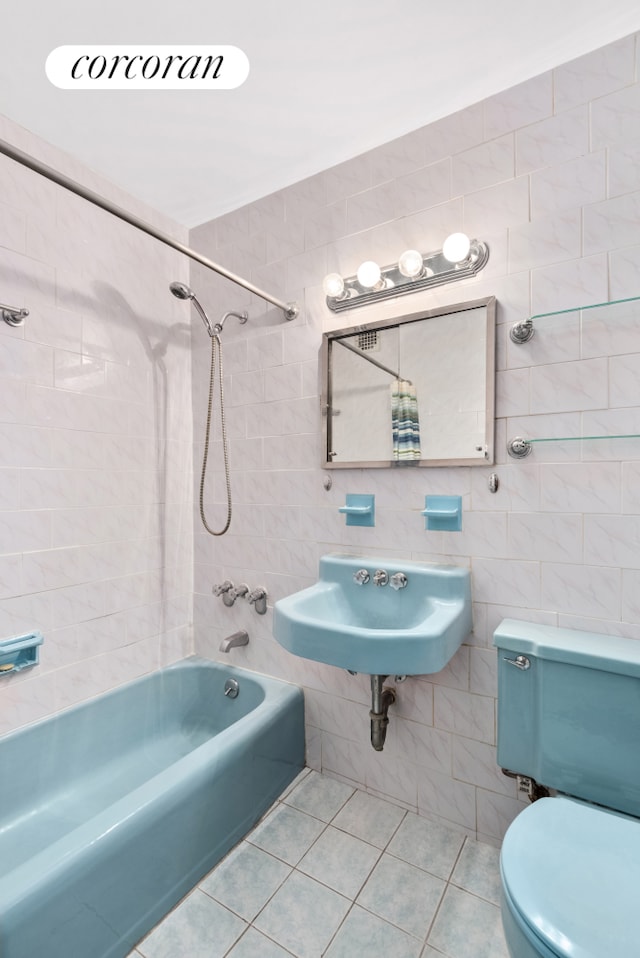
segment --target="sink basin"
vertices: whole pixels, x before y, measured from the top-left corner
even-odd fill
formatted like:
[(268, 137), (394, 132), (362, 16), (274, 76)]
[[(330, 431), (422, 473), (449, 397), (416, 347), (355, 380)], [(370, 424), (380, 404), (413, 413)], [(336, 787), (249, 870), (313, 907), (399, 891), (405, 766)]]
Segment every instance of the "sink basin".
[[(371, 675), (424, 674), (439, 672), (453, 655), (472, 628), (469, 570), (463, 568), (384, 558), (332, 554), (321, 557), (319, 581), (312, 586), (276, 602), (274, 610), (274, 635), (279, 644), (292, 653), (308, 659)], [(406, 587), (395, 590), (390, 585), (378, 586), (373, 583), (376, 570), (385, 570), (389, 577), (401, 571), (407, 578)], [(366, 584), (358, 585), (352, 576), (360, 570), (367, 570), (371, 576)]]

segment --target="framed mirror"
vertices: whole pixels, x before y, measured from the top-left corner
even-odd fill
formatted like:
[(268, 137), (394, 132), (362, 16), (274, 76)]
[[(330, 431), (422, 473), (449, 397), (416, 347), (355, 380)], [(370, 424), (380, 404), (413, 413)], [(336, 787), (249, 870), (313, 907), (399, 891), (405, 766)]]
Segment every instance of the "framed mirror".
[(483, 465), (494, 463), (495, 353), (495, 296), (330, 332), (323, 334), (321, 356), (324, 468)]

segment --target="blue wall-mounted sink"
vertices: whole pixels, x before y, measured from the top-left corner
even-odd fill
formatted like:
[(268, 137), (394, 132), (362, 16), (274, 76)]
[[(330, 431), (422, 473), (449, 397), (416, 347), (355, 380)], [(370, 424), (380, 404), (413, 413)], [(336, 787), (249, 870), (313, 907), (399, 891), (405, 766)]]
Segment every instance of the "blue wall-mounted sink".
[[(358, 672), (376, 675), (405, 674), (409, 675), (435, 673), (443, 668), (472, 629), (470, 575), (468, 569), (385, 558), (334, 554), (321, 557), (319, 582), (310, 587), (276, 602), (274, 612), (274, 635), (279, 644), (298, 656)], [(394, 590), (390, 584), (375, 586), (374, 579), (377, 570), (386, 572), (389, 579), (397, 573), (405, 573), (407, 586)], [(353, 578), (362, 569), (370, 574), (366, 584), (359, 585)]]

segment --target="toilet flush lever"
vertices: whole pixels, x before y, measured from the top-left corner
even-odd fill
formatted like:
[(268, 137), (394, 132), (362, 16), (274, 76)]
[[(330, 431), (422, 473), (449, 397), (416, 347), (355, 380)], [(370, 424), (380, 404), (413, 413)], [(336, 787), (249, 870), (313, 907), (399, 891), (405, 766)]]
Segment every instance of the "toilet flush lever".
[(515, 659), (511, 659), (506, 657), (503, 657), (506, 662), (511, 665), (523, 671), (528, 670), (531, 666), (531, 662), (526, 656), (522, 655), (518, 655)]

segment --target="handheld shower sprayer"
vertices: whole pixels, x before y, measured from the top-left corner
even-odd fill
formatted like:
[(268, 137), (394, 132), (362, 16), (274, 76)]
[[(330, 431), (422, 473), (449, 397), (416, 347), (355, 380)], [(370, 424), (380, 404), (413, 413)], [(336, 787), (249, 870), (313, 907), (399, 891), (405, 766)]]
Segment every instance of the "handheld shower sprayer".
[(172, 294), (177, 298), (181, 300), (191, 300), (202, 320), (210, 336), (214, 336), (214, 329), (206, 313), (191, 288), (182, 282), (172, 282), (169, 287)]
[(222, 332), (225, 321), (229, 316), (233, 316), (237, 318), (241, 324), (247, 323), (248, 317), (248, 312), (239, 313), (234, 311), (229, 311), (225, 313), (219, 323), (212, 324), (203, 308), (191, 288), (182, 282), (172, 282), (169, 287), (172, 294), (177, 298), (181, 300), (191, 300), (202, 320), (210, 336), (218, 335)]
[[(224, 535), (230, 527), (232, 514), (231, 486), (225, 416), (222, 344), (220, 338), (224, 324), (229, 316), (234, 316), (242, 325), (248, 321), (248, 314), (229, 311), (224, 314), (219, 323), (213, 325), (190, 287), (181, 282), (172, 282), (169, 287), (172, 294), (180, 300), (191, 300), (203, 321), (211, 339), (211, 360), (205, 438), (200, 482), (199, 501), (201, 520), (208, 533), (214, 536)], [(209, 524), (205, 515), (204, 500), (206, 474), (209, 450), (214, 387), (217, 372), (219, 401), (220, 426), (227, 498), (227, 517), (224, 526), (218, 530), (213, 529)]]

